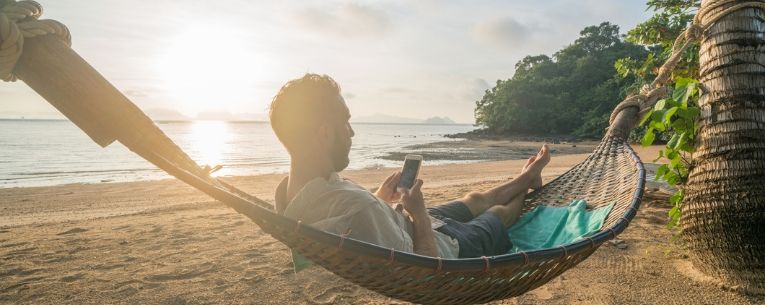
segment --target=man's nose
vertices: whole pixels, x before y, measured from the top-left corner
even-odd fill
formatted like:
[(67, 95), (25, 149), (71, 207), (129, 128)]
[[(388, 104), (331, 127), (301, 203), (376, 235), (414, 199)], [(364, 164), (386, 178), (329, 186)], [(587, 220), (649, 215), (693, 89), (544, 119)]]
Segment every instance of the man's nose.
[(352, 138), (355, 134), (355, 131), (354, 130), (350, 124), (349, 122), (350, 137), (351, 136)]

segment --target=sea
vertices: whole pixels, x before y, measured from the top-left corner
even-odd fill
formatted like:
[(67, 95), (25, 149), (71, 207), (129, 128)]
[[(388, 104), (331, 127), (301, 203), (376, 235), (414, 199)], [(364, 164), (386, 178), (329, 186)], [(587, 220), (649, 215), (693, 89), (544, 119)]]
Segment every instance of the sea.
[[(139, 157), (117, 142), (103, 149), (72, 123), (66, 120), (0, 120), (0, 188), (46, 186), (77, 183), (107, 183), (166, 179), (171, 177)], [(276, 138), (267, 122), (190, 121), (186, 122), (157, 122), (158, 126), (199, 164), (212, 166), (219, 165), (224, 167), (214, 175), (221, 176), (241, 176), (271, 173), (287, 173), (289, 165), (288, 155)], [(470, 131), (476, 127), (469, 125), (377, 124), (365, 123), (354, 123), (353, 127), (355, 132), (350, 157), (349, 169), (362, 169), (401, 166), (402, 161), (382, 158), (392, 153), (416, 153), (425, 144), (437, 142), (454, 141), (456, 150), (461, 140), (446, 138), (445, 135)], [(463, 163), (470, 161), (445, 159), (447, 160), (426, 161), (426, 164)]]

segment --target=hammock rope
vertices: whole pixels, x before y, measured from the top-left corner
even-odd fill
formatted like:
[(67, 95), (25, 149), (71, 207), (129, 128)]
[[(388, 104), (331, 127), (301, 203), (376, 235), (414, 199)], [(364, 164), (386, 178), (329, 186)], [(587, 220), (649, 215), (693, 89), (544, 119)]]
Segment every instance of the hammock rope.
[(33, 1), (21, 1), (17, 2), (11, 2), (6, 4), (0, 8), (0, 79), (7, 82), (16, 81), (17, 78), (13, 71), (17, 63), (23, 52), (24, 38), (30, 38), (46, 35), (54, 35), (68, 46), (71, 46), (71, 36), (67, 27), (63, 24), (54, 20), (38, 20), (43, 12), (42, 6), (38, 3)]
[(740, 3), (740, 0), (718, 0), (712, 5), (705, 6), (696, 13), (691, 24), (682, 32), (678, 36), (674, 42), (670, 56), (660, 68), (654, 81), (642, 87), (638, 94), (630, 95), (617, 105), (610, 116), (609, 122), (613, 123), (618, 113), (629, 107), (635, 107), (639, 109), (639, 115), (643, 115), (661, 99), (667, 96), (669, 89), (667, 85), (671, 79), (672, 74), (685, 52), (692, 45), (700, 40), (707, 29), (724, 17), (738, 10), (746, 8), (759, 8), (765, 10), (765, 3), (757, 1), (751, 1)]

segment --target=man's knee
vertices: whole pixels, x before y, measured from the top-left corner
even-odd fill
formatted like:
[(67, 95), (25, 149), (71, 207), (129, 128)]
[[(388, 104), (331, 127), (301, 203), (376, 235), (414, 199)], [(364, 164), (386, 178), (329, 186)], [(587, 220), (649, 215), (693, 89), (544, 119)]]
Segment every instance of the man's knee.
[(471, 192), (467, 194), (462, 198), (462, 202), (466, 204), (471, 204), (486, 205), (488, 204), (487, 199), (485, 194), (478, 192)]
[(512, 213), (508, 207), (500, 205), (496, 205), (498, 206), (493, 206), (487, 210), (487, 211), (492, 213), (498, 216), (502, 221), (505, 226), (507, 226)]

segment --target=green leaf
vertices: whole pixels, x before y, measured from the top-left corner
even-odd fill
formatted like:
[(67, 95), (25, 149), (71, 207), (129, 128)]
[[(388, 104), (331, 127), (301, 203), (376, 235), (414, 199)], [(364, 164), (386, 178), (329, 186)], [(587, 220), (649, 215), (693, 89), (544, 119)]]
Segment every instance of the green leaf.
[(666, 158), (671, 160), (679, 157), (678, 153), (675, 151), (671, 149), (667, 149)]
[(686, 85), (682, 86), (677, 86), (677, 84), (674, 91), (673, 89), (672, 95), (672, 99), (679, 102), (686, 93), (687, 88)]
[(671, 123), (672, 116), (678, 111), (679, 107), (675, 106), (666, 111), (662, 119), (662, 122), (667, 125), (670, 125)]
[(671, 229), (678, 225), (681, 216), (681, 212), (679, 208), (675, 206), (668, 212), (669, 220), (667, 226), (670, 230)]
[(696, 107), (688, 107), (687, 109), (683, 109), (680, 111), (678, 111), (678, 115), (683, 118), (693, 121), (700, 115), (700, 108)]
[(655, 162), (654, 163), (656, 162), (662, 158), (663, 156), (664, 158), (664, 150), (660, 150), (659, 153), (658, 157), (651, 162)]
[(649, 127), (657, 130), (661, 132), (664, 132), (666, 129), (666, 125), (664, 125), (661, 121), (657, 121), (655, 120), (650, 122)]
[(668, 173), (664, 175), (663, 179), (668, 183), (671, 185), (676, 185), (681, 179), (681, 178), (678, 174), (673, 171), (669, 171)]
[(663, 164), (657, 168), (655, 178), (657, 180), (659, 180), (670, 170), (667, 164)]
[(644, 125), (646, 121), (648, 121), (649, 117), (650, 119), (654, 111), (652, 110), (649, 111), (649, 112), (645, 114), (638, 125), (640, 126)]
[(666, 104), (666, 99), (660, 99), (654, 106), (654, 110), (660, 110), (664, 109), (664, 108)]
[(675, 88), (681, 88), (686, 86), (691, 83), (696, 82), (696, 81), (689, 78), (680, 78), (676, 80), (675, 84)]
[(671, 125), (674, 131), (687, 131), (688, 127), (688, 120), (683, 118), (678, 118), (676, 117), (674, 121), (673, 121)]
[(678, 206), (683, 199), (684, 198), (684, 194), (683, 190), (677, 190), (669, 199), (671, 204), (675, 206)]
[(675, 133), (676, 134), (673, 134), (669, 141), (668, 141), (666, 146), (674, 150), (678, 140), (679, 140), (679, 135)]
[(680, 100), (681, 105), (685, 108), (688, 104), (689, 97), (693, 95), (696, 89), (696, 84), (694, 83), (690, 83), (686, 88), (685, 92)]
[(648, 146), (650, 146), (653, 142), (655, 138), (655, 134), (652, 128), (649, 128), (646, 132), (643, 138), (642, 137), (641, 145), (645, 147)]
[(688, 133), (684, 132), (680, 134), (676, 142), (673, 144), (672, 149), (676, 150), (680, 150), (680, 146), (681, 147), (686, 143), (687, 139), (687, 134)]
[(666, 110), (662, 109), (658, 109), (660, 110), (656, 110), (652, 111), (652, 114), (651, 119), (655, 121), (661, 121), (663, 117), (666, 112)]
[(688, 169), (685, 164), (685, 162), (681, 162), (677, 167), (677, 169), (681, 178), (683, 178), (683, 179), (688, 177)]
[(678, 154), (676, 158), (674, 158), (670, 159), (670, 166), (674, 169), (678, 169), (678, 167), (680, 167), (683, 161), (679, 154)]

